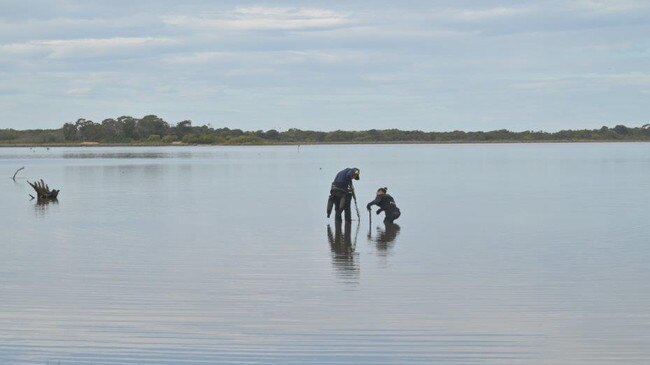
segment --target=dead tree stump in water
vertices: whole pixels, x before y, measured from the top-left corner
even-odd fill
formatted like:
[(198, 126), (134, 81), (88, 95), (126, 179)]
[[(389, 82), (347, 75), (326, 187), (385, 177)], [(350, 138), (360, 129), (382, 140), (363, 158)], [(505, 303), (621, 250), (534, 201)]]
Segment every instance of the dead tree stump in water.
[(49, 186), (42, 180), (32, 183), (28, 181), (28, 184), (36, 191), (38, 200), (56, 200), (60, 190), (54, 189), (50, 190)]

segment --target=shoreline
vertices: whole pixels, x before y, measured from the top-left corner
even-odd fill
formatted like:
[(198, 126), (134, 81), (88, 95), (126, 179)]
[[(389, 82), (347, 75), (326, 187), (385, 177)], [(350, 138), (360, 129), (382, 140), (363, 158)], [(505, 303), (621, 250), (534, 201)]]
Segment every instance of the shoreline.
[(0, 143), (0, 148), (26, 148), (75, 147), (91, 148), (100, 147), (174, 147), (203, 146), (207, 147), (214, 146), (226, 147), (257, 146), (289, 146), (340, 145), (434, 145), (457, 144), (539, 144), (600, 143), (648, 143), (650, 140), (546, 140), (514, 141), (503, 140), (499, 141), (378, 141), (366, 142), (362, 141), (340, 142), (288, 142), (266, 143), (254, 143), (230, 144), (226, 143), (216, 144), (190, 144), (182, 143), (178, 144), (160, 143), (95, 143), (91, 144), (75, 143), (17, 143), (11, 144)]

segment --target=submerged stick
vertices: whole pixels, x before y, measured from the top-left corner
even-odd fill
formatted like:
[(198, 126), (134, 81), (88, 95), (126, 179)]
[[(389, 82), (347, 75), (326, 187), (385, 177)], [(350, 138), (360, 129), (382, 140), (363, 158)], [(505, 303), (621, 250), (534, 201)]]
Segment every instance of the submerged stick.
[(20, 172), (20, 171), (25, 169), (24, 165), (23, 167), (22, 167), (17, 170), (16, 171), (13, 176), (12, 179), (15, 181), (17, 173)]

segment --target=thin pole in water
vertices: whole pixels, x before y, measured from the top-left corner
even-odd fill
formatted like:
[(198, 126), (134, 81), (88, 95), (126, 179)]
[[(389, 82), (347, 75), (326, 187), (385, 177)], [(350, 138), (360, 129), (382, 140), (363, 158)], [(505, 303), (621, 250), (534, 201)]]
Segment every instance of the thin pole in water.
[(353, 191), (353, 198), (355, 206), (357, 217), (360, 222), (360, 215), (359, 210), (357, 204), (356, 195)]
[(369, 224), (368, 239), (371, 239), (372, 220), (372, 212), (369, 208), (368, 212), (369, 216)]

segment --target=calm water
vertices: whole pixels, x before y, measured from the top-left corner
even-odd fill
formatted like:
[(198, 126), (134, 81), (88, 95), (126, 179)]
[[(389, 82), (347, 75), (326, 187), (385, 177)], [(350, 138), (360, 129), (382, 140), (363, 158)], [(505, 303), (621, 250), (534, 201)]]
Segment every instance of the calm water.
[[(103, 148), (0, 149), (0, 364), (546, 364), (649, 364), (650, 352), (650, 144), (612, 144), (456, 145), (253, 147)], [(338, 227), (324, 217), (329, 184), (339, 169), (355, 166), (363, 171), (357, 186), (362, 222)], [(397, 226), (387, 230), (377, 215), (370, 226), (364, 207), (379, 186), (387, 186), (403, 212)], [(25, 181), (40, 178), (61, 191), (58, 204), (39, 205), (29, 200), (30, 188)], [(10, 178), (20, 166), (26, 166), (15, 183)]]

